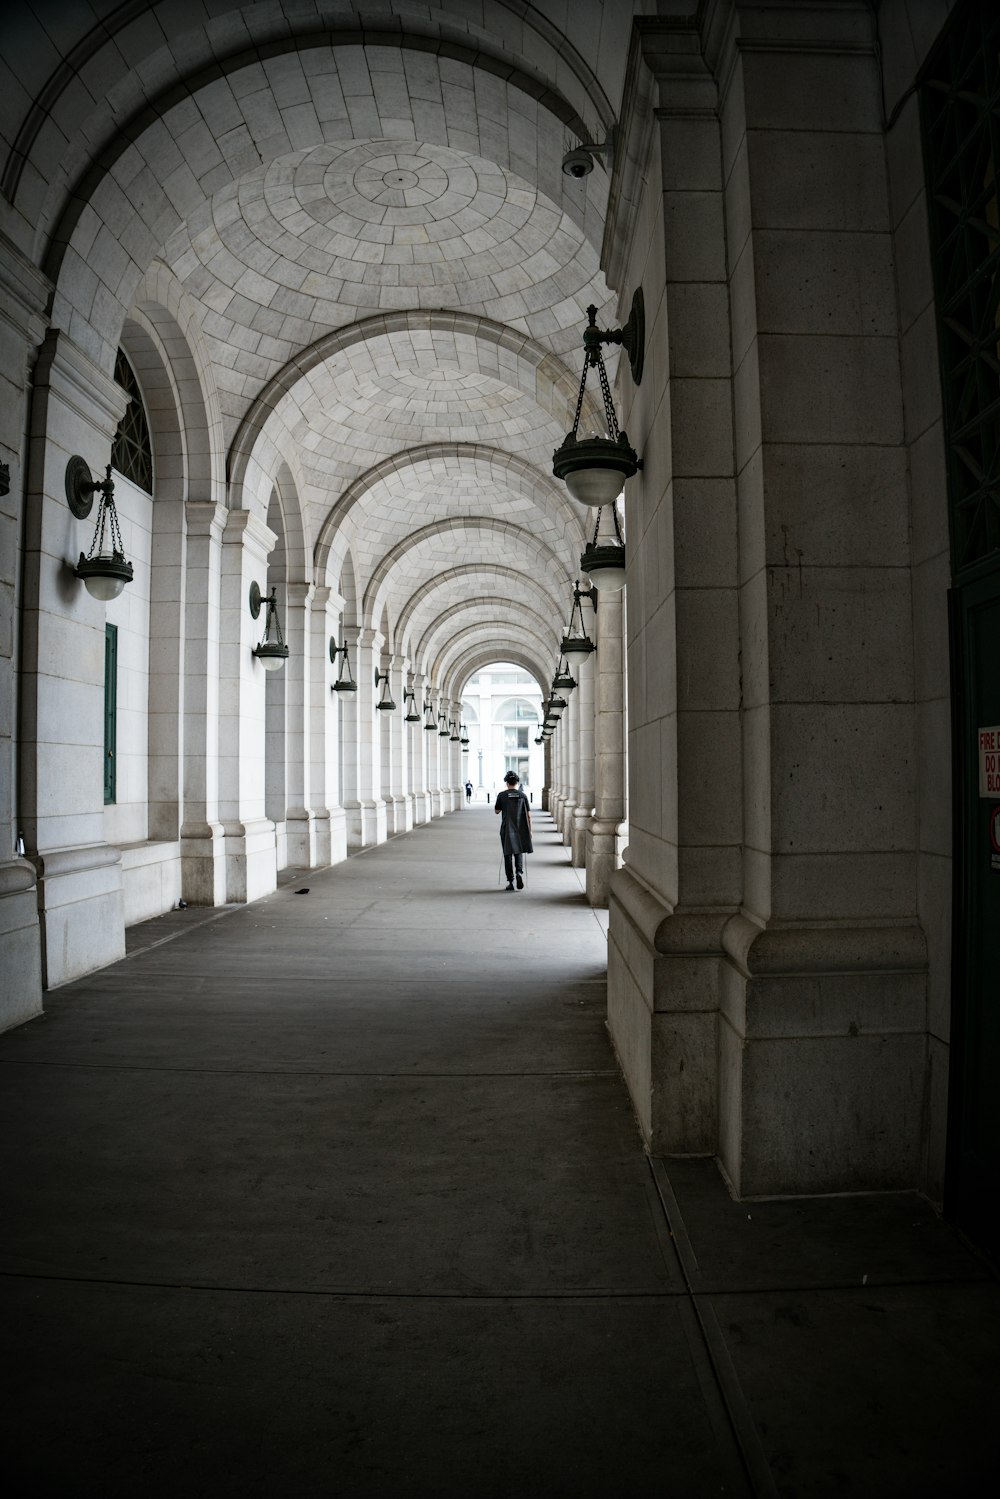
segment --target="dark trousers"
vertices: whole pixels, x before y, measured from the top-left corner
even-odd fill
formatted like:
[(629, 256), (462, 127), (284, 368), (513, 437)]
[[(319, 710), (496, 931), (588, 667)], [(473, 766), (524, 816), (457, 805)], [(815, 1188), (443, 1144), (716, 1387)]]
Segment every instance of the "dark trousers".
[(509, 883), (513, 882), (515, 869), (515, 859), (516, 861), (516, 873), (523, 875), (524, 869), (523, 860), (523, 856), (520, 852), (515, 855), (508, 853), (504, 853), (504, 863), (507, 881)]

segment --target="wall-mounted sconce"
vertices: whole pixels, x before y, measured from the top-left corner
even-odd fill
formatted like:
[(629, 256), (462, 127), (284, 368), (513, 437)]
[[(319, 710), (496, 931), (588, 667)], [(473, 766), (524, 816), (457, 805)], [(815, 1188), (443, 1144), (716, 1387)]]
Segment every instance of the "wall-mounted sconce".
[(252, 653), (261, 663), (265, 670), (272, 671), (281, 669), (289, 654), (289, 649), (283, 638), (278, 615), (276, 599), (276, 587), (265, 599), (261, 594), (258, 585), (255, 581), (251, 583), (249, 594), (249, 606), (251, 615), (256, 620), (259, 616), (262, 604), (266, 604), (267, 610), (263, 640), (254, 648)]
[(438, 717), (438, 732), (440, 737), (449, 737), (450, 732), (444, 712), (439, 710)]
[(381, 682), (382, 689), (380, 698), (376, 705), (377, 711), (395, 711), (396, 705), (389, 694), (389, 672), (381, 673), (377, 667), (374, 674), (375, 687), (377, 691)]
[(548, 700), (547, 709), (547, 716), (552, 717), (558, 720), (567, 706), (567, 700), (553, 693)]
[(339, 648), (336, 644), (335, 639), (331, 636), (329, 642), (329, 655), (331, 663), (337, 664), (340, 657), (337, 680), (330, 689), (335, 692), (355, 692), (357, 688), (352, 676), (348, 655), (348, 647), (346, 643)]
[(460, 741), (463, 747), (464, 748), (469, 746), (470, 742), (467, 726), (463, 723), (460, 723)]
[(411, 688), (404, 688), (404, 707), (408, 702), (409, 706), (404, 718), (404, 722), (415, 723), (420, 722), (421, 716), (415, 706), (415, 691)]
[(584, 658), (591, 654), (596, 648), (595, 644), (587, 634), (583, 623), (581, 599), (587, 596), (596, 610), (597, 596), (592, 590), (581, 590), (578, 579), (574, 586), (574, 594), (569, 625), (561, 643), (561, 653), (567, 660), (575, 655)]
[(65, 489), (68, 506), (77, 518), (86, 519), (91, 512), (94, 493), (99, 490), (101, 496), (92, 543), (86, 557), (82, 551), (74, 574), (83, 581), (89, 593), (100, 601), (108, 601), (120, 595), (125, 585), (133, 580), (133, 566), (125, 557), (114, 498), (111, 464), (107, 466), (105, 480), (93, 481), (90, 469), (82, 457), (74, 455), (66, 466)]
[(561, 656), (551, 685), (553, 691), (571, 691), (575, 689), (576, 681), (569, 672), (568, 667)]
[(431, 733), (436, 732), (436, 725), (432, 702), (429, 696), (425, 696), (424, 709), (423, 708), (424, 718), (424, 731)]
[(450, 738), (451, 742), (460, 742), (460, 738), (458, 725), (453, 721), (449, 719)]
[[(553, 456), (553, 473), (566, 483), (571, 495), (582, 504), (599, 507), (613, 503), (626, 480), (634, 475), (642, 465), (625, 432), (619, 430), (601, 347), (605, 343), (621, 343), (628, 356), (634, 382), (637, 386), (642, 379), (645, 337), (643, 293), (641, 287), (635, 290), (629, 319), (621, 329), (602, 331), (596, 327), (596, 306), (587, 307), (588, 325), (583, 334), (585, 357), (573, 427)], [(580, 439), (578, 434), (588, 374), (591, 368), (597, 368), (604, 404), (608, 436), (596, 435)]]
[[(626, 580), (626, 555), (624, 541), (619, 524), (617, 502), (598, 509), (597, 522), (592, 541), (588, 543), (580, 559), (581, 569), (590, 576), (593, 587), (602, 592), (617, 592), (624, 588)], [(613, 534), (606, 527), (603, 536), (601, 531), (602, 517), (608, 509), (613, 519)]]

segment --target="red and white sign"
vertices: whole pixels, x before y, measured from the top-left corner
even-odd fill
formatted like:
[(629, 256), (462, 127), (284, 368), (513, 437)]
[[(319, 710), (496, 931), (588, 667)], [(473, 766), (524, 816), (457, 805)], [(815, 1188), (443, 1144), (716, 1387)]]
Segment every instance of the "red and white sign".
[(993, 798), (1000, 799), (1000, 727), (978, 728), (977, 734), (979, 769), (979, 798)]

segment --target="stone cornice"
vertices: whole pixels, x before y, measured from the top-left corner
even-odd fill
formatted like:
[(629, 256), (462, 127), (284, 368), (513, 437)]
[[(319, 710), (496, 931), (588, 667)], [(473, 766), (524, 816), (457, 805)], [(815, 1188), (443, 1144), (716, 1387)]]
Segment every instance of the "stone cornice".
[[(718, 7), (703, 4), (675, 16), (634, 17), (626, 68), (615, 155), (600, 263), (610, 285), (620, 292), (622, 313), (634, 288), (623, 286), (647, 174), (656, 121), (673, 117), (714, 117), (718, 108), (718, 87), (704, 56), (701, 29), (708, 11)], [(728, 10), (733, 0), (721, 0)]]
[(34, 371), (35, 389), (48, 388), (98, 432), (106, 435), (109, 446), (108, 454), (93, 462), (101, 470), (110, 459), (110, 443), (131, 399), (126, 392), (62, 331), (50, 329), (44, 339)]

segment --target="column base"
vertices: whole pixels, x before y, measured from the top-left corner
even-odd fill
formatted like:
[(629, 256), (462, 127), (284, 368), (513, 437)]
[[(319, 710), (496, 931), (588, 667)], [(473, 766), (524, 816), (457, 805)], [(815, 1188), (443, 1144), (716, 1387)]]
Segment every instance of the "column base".
[(347, 858), (348, 852), (348, 821), (345, 808), (337, 806), (329, 809), (329, 840), (328, 861), (331, 865), (341, 862)]
[(571, 846), (573, 821), (574, 815), (577, 809), (577, 802), (566, 800), (562, 805), (560, 812), (559, 823), (562, 841), (565, 846)]
[(50, 989), (119, 960), (125, 956), (123, 879), (119, 850), (103, 843), (89, 846), (47, 852), (38, 856), (38, 900), (41, 929), (43, 987)]
[(587, 900), (594, 907), (608, 907), (611, 879), (618, 865), (618, 824), (613, 821), (593, 818), (587, 831), (585, 856)]
[(180, 839), (181, 861), (181, 888), (183, 898), (191, 905), (216, 906), (226, 902), (226, 877), (223, 828), (220, 823), (186, 824), (182, 826)]
[(392, 797), (394, 817), (394, 830), (397, 835), (403, 833), (411, 831), (414, 825), (413, 804), (412, 798), (406, 795), (399, 794)]
[(226, 873), (226, 903), (247, 903), (272, 892), (277, 888), (277, 854), (274, 824), (265, 817), (242, 822), (224, 823), (224, 853)]
[(386, 841), (387, 836), (386, 809), (385, 803), (381, 799), (351, 802), (345, 805), (347, 824), (347, 849), (350, 854)]
[[(287, 808), (284, 826), (285, 860), (286, 865), (313, 868), (329, 861), (320, 857), (319, 844), (319, 832), (314, 814), (308, 808)], [(280, 860), (277, 867), (282, 867)]]
[(715, 1154), (717, 1143), (717, 1072), (719, 975), (722, 960), (721, 933), (731, 912), (691, 913), (674, 911), (628, 870), (622, 868), (611, 877), (610, 892), (608, 991), (608, 1025), (646, 1142), (652, 1154)]
[(432, 789), (428, 794), (430, 809), (430, 816), (432, 819), (441, 816), (444, 809), (442, 793), (439, 789)]
[(420, 825), (429, 821), (431, 816), (428, 793), (422, 791), (414, 794), (413, 801), (413, 815), (414, 825)]
[(16, 1026), (42, 1013), (41, 931), (39, 921), (35, 866), (23, 858), (0, 862), (0, 971), (4, 976), (4, 984), (0, 993), (0, 1031)]
[(738, 1193), (751, 1196), (917, 1188), (923, 1185), (924, 1132), (927, 1112), (926, 945), (918, 924), (876, 927), (762, 927), (738, 915), (725, 927), (720, 1022), (720, 1157)]
[(574, 811), (570, 827), (571, 866), (581, 868), (586, 865), (587, 845), (588, 834), (592, 820), (592, 809), (578, 806)]

